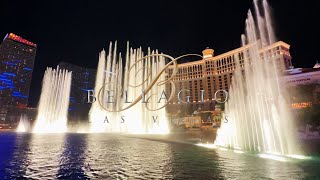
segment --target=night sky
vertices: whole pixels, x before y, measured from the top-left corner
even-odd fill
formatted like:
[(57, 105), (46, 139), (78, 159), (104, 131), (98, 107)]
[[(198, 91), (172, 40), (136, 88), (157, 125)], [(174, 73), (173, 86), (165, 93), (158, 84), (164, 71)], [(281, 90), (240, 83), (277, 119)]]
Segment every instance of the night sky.
[[(118, 40), (118, 44), (124, 49), (128, 39), (134, 47), (141, 46), (145, 48), (149, 47), (156, 48), (165, 53), (176, 56), (188, 53), (195, 53), (200, 54), (203, 49), (207, 47), (213, 48), (216, 54), (220, 54), (240, 46), (240, 36), (244, 31), (244, 22), (246, 18), (248, 9), (252, 7), (252, 0), (217, 1), (213, 0), (205, 1), (198, 0), (190, 1), (186, 0), (182, 1), (163, 0), (155, 1), (123, 1), (119, 0), (89, 1), (74, 0), (62, 1), (28, 1), (0, 0), (0, 37), (4, 37), (9, 31), (37, 44), (38, 47), (30, 95), (30, 105), (36, 107), (41, 89), (41, 83), (44, 71), (47, 66), (55, 66), (61, 61), (66, 61), (74, 64), (91, 68), (96, 68), (98, 60), (98, 52), (107, 47), (110, 41)], [(320, 1), (268, 0), (272, 7), (277, 38), (290, 44), (293, 64), (296, 67), (312, 67), (318, 58), (320, 62), (319, 48), (320, 36), (319, 20)]]

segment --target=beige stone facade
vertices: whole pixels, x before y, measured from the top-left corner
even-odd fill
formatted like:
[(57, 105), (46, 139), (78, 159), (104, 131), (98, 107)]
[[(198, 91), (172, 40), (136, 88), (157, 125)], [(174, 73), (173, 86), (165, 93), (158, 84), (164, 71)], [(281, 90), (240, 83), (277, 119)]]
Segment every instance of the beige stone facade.
[[(244, 57), (250, 45), (246, 45), (246, 46), (238, 48), (228, 52), (215, 56), (214, 55), (214, 49), (205, 49), (203, 52), (203, 59), (181, 64), (178, 65), (178, 71), (174, 79), (175, 88), (176, 88), (175, 95), (172, 103), (167, 106), (167, 110), (170, 112), (174, 112), (186, 105), (185, 103), (179, 103), (177, 97), (179, 91), (184, 90), (188, 90), (181, 92), (180, 96), (182, 100), (187, 101), (187, 96), (190, 96), (190, 102), (188, 106), (192, 105), (192, 109), (196, 109), (200, 108), (204, 110), (213, 110), (216, 104), (215, 97), (222, 100), (226, 93), (218, 90), (224, 90), (228, 91), (231, 84), (235, 69), (236, 68), (235, 61), (240, 61), (240, 66), (244, 67)], [(273, 57), (277, 62), (279, 68), (284, 71), (292, 66), (290, 53), (289, 51), (290, 45), (284, 42), (280, 41), (260, 50), (260, 55), (264, 60), (264, 56)], [(169, 83), (166, 87), (166, 94), (171, 94), (171, 86)], [(173, 67), (170, 67), (167, 71), (167, 78), (172, 74)]]

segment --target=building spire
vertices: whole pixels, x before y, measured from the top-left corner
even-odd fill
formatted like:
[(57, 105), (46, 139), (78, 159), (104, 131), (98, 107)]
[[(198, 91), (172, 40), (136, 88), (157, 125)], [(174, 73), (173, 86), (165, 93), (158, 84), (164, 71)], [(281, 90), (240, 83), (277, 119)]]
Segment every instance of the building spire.
[(214, 50), (209, 48), (208, 46), (206, 49), (202, 51), (203, 57), (204, 58), (210, 58), (214, 56)]

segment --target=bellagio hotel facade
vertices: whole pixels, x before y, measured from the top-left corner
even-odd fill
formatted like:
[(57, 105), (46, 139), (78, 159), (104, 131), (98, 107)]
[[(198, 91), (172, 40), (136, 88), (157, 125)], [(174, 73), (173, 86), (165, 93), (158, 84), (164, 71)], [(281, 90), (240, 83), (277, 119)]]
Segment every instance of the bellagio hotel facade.
[[(214, 56), (214, 50), (208, 48), (202, 51), (203, 55), (203, 59), (185, 63), (178, 64), (178, 70), (176, 75), (173, 79), (176, 90), (173, 99), (166, 108), (169, 113), (175, 113), (184, 106), (188, 106), (194, 110), (201, 108), (201, 110), (214, 110), (216, 103), (215, 98), (222, 100), (224, 98), (226, 93), (218, 90), (224, 90), (228, 92), (236, 66), (235, 61), (236, 59), (240, 61), (240, 67), (243, 67), (244, 63), (244, 56), (250, 45), (244, 46), (219, 55)], [(290, 45), (284, 42), (280, 41), (259, 50), (260, 56), (266, 55), (268, 57), (273, 57), (277, 62), (278, 67), (282, 72), (288, 69), (292, 66), (290, 53), (289, 51)], [(189, 96), (189, 103), (180, 103), (178, 100), (178, 91), (185, 90), (180, 93), (180, 99), (187, 102), (187, 96)], [(166, 72), (166, 78), (170, 77), (173, 71), (173, 67), (169, 67)], [(171, 86), (169, 83), (166, 87), (166, 93), (169, 97), (171, 90)]]

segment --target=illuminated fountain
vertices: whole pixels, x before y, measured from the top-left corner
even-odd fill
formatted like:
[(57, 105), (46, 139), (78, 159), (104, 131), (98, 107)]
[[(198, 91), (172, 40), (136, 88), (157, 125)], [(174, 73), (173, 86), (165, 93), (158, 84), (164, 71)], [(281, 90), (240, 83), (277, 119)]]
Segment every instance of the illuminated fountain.
[[(275, 43), (275, 37), (272, 26), (269, 8), (267, 1), (265, 0), (260, 4), (255, 0), (254, 3), (255, 9), (256, 23), (250, 10), (246, 22), (246, 36), (242, 34), (242, 45), (249, 50), (244, 52), (244, 63), (240, 64), (239, 59), (239, 55), (235, 56), (236, 69), (231, 86), (229, 99), (225, 106), (224, 118), (228, 119), (227, 123), (222, 122), (221, 128), (219, 129), (215, 143), (216, 145), (226, 147), (270, 154), (283, 155), (295, 154), (298, 153), (295, 144), (295, 138), (293, 126), (293, 121), (289, 113), (289, 108), (285, 101), (284, 92), (280, 90), (280, 86), (278, 80), (279, 70), (279, 66), (283, 66), (282, 62), (277, 62), (277, 57), (276, 52), (271, 49), (267, 51), (269, 45)], [(263, 47), (265, 51), (260, 51)]]
[(30, 129), (30, 123), (26, 115), (25, 114), (20, 116), (20, 120), (18, 126), (16, 130), (18, 132), (28, 132)]
[(67, 131), (67, 118), (69, 102), (70, 91), (71, 85), (71, 79), (72, 73), (65, 70), (61, 69), (60, 70), (58, 66), (57, 69), (48, 68), (45, 72), (42, 85), (42, 89), (39, 103), (38, 112), (37, 118), (34, 125), (33, 132), (38, 133), (62, 133)]
[(149, 92), (144, 94), (144, 98), (138, 103), (127, 109), (126, 108), (140, 96), (148, 86), (152, 84), (154, 79), (165, 66), (165, 57), (158, 55), (158, 50), (151, 51), (149, 47), (146, 58), (141, 48), (135, 49), (130, 48), (128, 43), (125, 59), (125, 67), (123, 65), (121, 53), (117, 54), (117, 44), (115, 43), (114, 48), (110, 42), (108, 54), (104, 50), (100, 53), (95, 87), (95, 94), (101, 101), (93, 103), (89, 112), (90, 128), (90, 132), (119, 132), (126, 133), (149, 134), (161, 134), (168, 133), (168, 126), (166, 116), (165, 108), (158, 109), (164, 105), (165, 100), (159, 101), (161, 94), (165, 89), (165, 85), (158, 85), (158, 83), (165, 80), (165, 75), (162, 73)]

